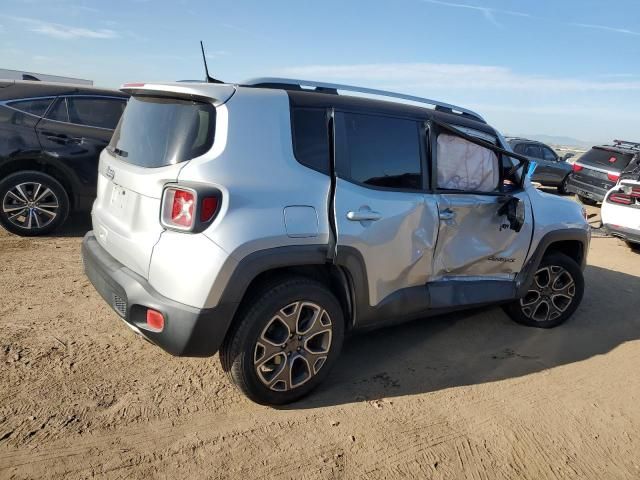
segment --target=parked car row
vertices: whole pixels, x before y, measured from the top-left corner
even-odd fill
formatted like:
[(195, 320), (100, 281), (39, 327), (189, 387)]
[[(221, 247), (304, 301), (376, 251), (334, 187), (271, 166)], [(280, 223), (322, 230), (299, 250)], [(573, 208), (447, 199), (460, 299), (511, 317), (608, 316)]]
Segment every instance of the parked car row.
[(0, 224), (13, 233), (25, 236), (39, 235), (50, 232), (62, 224), (70, 211), (88, 211), (95, 198), (99, 155), (109, 142), (127, 102), (128, 95), (120, 91), (100, 89), (86, 86), (74, 86), (56, 83), (21, 81), (0, 81)]

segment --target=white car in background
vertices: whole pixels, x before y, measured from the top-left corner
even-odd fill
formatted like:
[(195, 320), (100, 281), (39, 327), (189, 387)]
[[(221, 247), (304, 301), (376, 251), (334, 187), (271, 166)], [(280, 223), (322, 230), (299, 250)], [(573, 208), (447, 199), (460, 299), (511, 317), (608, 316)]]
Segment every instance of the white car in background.
[(612, 235), (623, 239), (631, 247), (635, 249), (640, 249), (640, 181), (634, 180), (621, 180), (618, 184), (607, 193), (602, 204), (601, 212), (602, 222), (606, 230)]

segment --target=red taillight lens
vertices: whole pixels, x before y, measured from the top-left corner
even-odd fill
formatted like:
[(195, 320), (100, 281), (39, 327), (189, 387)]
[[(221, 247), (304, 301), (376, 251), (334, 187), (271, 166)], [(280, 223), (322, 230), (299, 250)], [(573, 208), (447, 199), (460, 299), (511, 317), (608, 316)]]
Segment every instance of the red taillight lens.
[(619, 180), (620, 176), (620, 174), (614, 173), (608, 173), (607, 176), (609, 180), (613, 182), (617, 182)]
[(633, 187), (631, 191), (631, 197), (638, 198), (640, 198), (640, 187)]
[(162, 221), (165, 226), (172, 227), (184, 230), (189, 230), (194, 226), (195, 222), (194, 214), (196, 207), (197, 196), (194, 191), (172, 187), (165, 189), (162, 207)]
[(633, 202), (631, 196), (623, 193), (618, 192), (614, 192), (609, 195), (608, 200), (609, 202), (614, 203), (626, 205), (631, 205)]
[(575, 163), (574, 163), (572, 167), (573, 172), (580, 172), (584, 167)]
[(204, 197), (201, 204), (200, 215), (200, 222), (209, 222), (213, 217), (217, 210), (218, 206), (218, 199), (215, 197)]
[(164, 318), (161, 312), (152, 309), (148, 309), (146, 315), (146, 324), (150, 329), (158, 331), (162, 331), (164, 327)]

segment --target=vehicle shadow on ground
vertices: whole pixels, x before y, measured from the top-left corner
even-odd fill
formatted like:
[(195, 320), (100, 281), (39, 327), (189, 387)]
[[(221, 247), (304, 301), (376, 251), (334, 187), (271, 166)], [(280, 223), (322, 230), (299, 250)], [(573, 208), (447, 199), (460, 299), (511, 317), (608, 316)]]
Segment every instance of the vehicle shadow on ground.
[(88, 231), (92, 229), (91, 221), (91, 217), (89, 213), (76, 213), (67, 219), (62, 226), (47, 236), (54, 238), (82, 238)]
[(567, 323), (555, 329), (548, 330), (525, 327), (512, 322), (500, 308), (488, 308), (454, 314), (442, 317), (419, 320), (400, 326), (354, 336), (347, 341), (342, 354), (329, 377), (322, 386), (309, 397), (283, 408), (303, 409), (430, 392), (455, 387), (509, 379), (580, 361), (609, 352), (623, 343), (640, 339), (640, 298), (637, 294), (640, 289), (640, 277), (617, 272), (589, 265), (585, 273), (587, 287), (581, 307)]

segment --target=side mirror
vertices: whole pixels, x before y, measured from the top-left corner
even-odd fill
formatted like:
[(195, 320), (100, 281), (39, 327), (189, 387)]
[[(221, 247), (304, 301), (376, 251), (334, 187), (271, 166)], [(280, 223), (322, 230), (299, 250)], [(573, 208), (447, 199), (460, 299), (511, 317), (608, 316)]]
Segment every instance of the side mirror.
[(567, 152), (562, 156), (562, 160), (565, 161), (566, 161), (570, 158), (574, 157), (576, 155), (573, 153)]
[(519, 232), (522, 228), (525, 222), (525, 204), (516, 197), (507, 197), (505, 202), (501, 206), (498, 211), (498, 216), (506, 216), (510, 229)]

